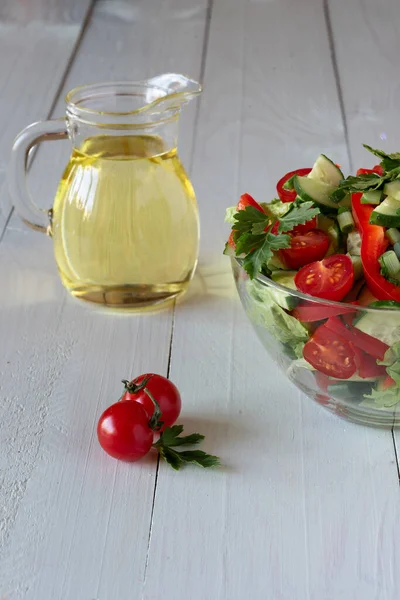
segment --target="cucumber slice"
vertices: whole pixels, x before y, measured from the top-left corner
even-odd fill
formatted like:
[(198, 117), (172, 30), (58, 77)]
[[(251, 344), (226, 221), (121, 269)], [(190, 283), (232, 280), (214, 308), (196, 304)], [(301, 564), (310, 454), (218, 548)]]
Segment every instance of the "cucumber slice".
[(274, 271), (278, 269), (283, 270), (289, 270), (283, 263), (280, 259), (277, 253), (273, 253), (275, 254), (267, 261), (267, 268), (271, 270), (272, 271)]
[[(283, 308), (287, 310), (291, 310), (296, 307), (299, 301), (295, 296), (289, 295), (285, 295), (283, 292), (269, 288), (270, 294), (274, 301), (278, 304)], [(271, 274), (271, 279), (278, 284), (293, 290), (297, 290), (294, 280), (297, 273), (296, 271), (276, 271)]]
[(321, 154), (317, 159), (311, 171), (308, 176), (309, 178), (329, 185), (333, 187), (337, 187), (344, 178), (344, 176), (340, 169), (327, 157), (325, 155)]
[(370, 218), (370, 223), (374, 225), (379, 225), (391, 228), (400, 226), (400, 201), (392, 197), (388, 197), (378, 206), (372, 212)]
[(360, 233), (357, 231), (353, 231), (348, 234), (347, 239), (347, 250), (350, 255), (355, 256), (360, 256), (361, 254), (361, 245), (362, 241)]
[(339, 206), (329, 198), (331, 193), (335, 190), (335, 186), (330, 185), (321, 181), (313, 179), (308, 176), (296, 176), (294, 179), (294, 186), (297, 193), (303, 200), (313, 202), (323, 211), (329, 209), (328, 212), (337, 211)]
[(327, 392), (333, 397), (338, 399), (342, 399), (360, 401), (363, 397), (364, 394), (369, 392), (371, 388), (371, 383), (357, 382), (353, 382), (351, 383), (341, 383), (330, 385), (328, 385)]
[(383, 193), (388, 196), (395, 198), (396, 200), (400, 200), (400, 182), (399, 180), (395, 180), (385, 184), (383, 189)]
[(364, 192), (360, 200), (361, 204), (364, 204), (379, 205), (381, 201), (383, 196), (382, 191), (378, 190), (369, 190), (371, 191)]
[(390, 346), (400, 341), (400, 311), (392, 310), (394, 311), (386, 311), (383, 313), (364, 313), (354, 325), (356, 328), (365, 333), (380, 340)]
[(347, 194), (341, 201), (337, 203), (338, 208), (339, 207), (342, 207), (351, 208), (351, 195), (349, 194)]
[(337, 252), (342, 242), (342, 236), (338, 225), (335, 219), (334, 219), (320, 213), (317, 217), (317, 228), (325, 232), (329, 235), (330, 241), (330, 245), (326, 254), (327, 257)]

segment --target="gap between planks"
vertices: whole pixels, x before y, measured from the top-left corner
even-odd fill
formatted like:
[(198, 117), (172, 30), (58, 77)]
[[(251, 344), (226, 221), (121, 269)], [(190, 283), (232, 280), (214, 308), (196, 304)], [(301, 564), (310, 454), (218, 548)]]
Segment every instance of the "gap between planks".
[[(339, 103), (343, 126), (345, 142), (348, 156), (350, 171), (353, 171), (353, 164), (350, 147), (347, 118), (346, 114), (343, 94), (339, 71), (336, 54), (335, 44), (331, 20), (329, 5), (329, 0), (323, 0), (323, 8), (329, 43), (330, 52), (332, 64), (336, 85)], [(394, 433), (394, 427), (391, 428), (391, 433), (399, 483), (400, 485), (400, 458), (397, 451), (395, 434)]]
[(352, 156), (350, 148), (349, 136), (347, 119), (342, 88), (338, 66), (333, 32), (329, 6), (329, 0), (323, 0), (323, 9), (327, 32), (330, 54), (331, 60), (336, 86), (339, 104), (343, 127), (345, 143), (347, 152), (350, 171), (353, 172), (353, 167)]
[[(214, 4), (214, 0), (208, 0), (207, 5), (203, 44), (201, 58), (199, 81), (203, 85), (209, 45), (210, 29)], [(144, 600), (144, 593), (147, 575), (153, 525), (153, 520), (155, 508), (157, 487), (160, 465), (160, 455), (158, 455), (155, 477), (154, 487), (150, 519), (150, 523), (148, 540), (143, 580), (142, 595), (142, 599)], [(172, 312), (172, 316), (170, 340), (167, 370), (167, 377), (169, 379), (171, 367), (175, 320), (176, 309), (177, 307), (176, 301), (174, 301)], [(194, 123), (194, 134), (198, 126), (201, 103), (201, 95), (197, 102)], [(189, 174), (191, 175), (193, 165), (195, 141), (195, 135), (193, 135), (189, 166)]]
[[(81, 25), (80, 31), (74, 44), (67, 63), (61, 78), (45, 120), (50, 119), (58, 101), (61, 93), (76, 57), (83, 38), (93, 13), (94, 6), (97, 0), (91, 0), (84, 18)], [(3, 227), (0, 233), (0, 244), (3, 239), (14, 210), (14, 206), (12, 205), (7, 216)], [(29, 161), (28, 172), (34, 161), (39, 145), (36, 145), (32, 150)], [(8, 188), (7, 178), (5, 184)]]

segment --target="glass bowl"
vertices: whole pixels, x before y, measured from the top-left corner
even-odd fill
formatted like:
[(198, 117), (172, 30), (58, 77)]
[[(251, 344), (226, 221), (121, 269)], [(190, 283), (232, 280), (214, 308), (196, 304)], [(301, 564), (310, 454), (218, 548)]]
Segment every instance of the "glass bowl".
[[(400, 427), (400, 350), (400, 310), (388, 308), (371, 308), (319, 299), (282, 286), (261, 274), (252, 281), (242, 267), (240, 258), (231, 257), (232, 267), (235, 281), (241, 302), (258, 336), (269, 355), (292, 382), (305, 394), (323, 407), (339, 416), (361, 424), (390, 428)], [(312, 342), (306, 347), (307, 342), (313, 337)]]

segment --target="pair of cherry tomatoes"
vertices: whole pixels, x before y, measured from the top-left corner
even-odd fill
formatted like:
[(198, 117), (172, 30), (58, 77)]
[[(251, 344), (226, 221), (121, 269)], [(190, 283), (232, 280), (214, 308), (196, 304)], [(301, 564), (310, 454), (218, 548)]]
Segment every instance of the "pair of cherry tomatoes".
[[(106, 409), (101, 416), (98, 423), (97, 432), (100, 445), (108, 454), (117, 459), (128, 461), (135, 461), (146, 455), (150, 450), (153, 444), (155, 431), (161, 432), (175, 423), (181, 411), (181, 399), (180, 394), (176, 386), (166, 378), (157, 374), (143, 374), (129, 382), (125, 382), (125, 391), (120, 400)], [(158, 410), (157, 403), (161, 412), (160, 422), (152, 418)]]

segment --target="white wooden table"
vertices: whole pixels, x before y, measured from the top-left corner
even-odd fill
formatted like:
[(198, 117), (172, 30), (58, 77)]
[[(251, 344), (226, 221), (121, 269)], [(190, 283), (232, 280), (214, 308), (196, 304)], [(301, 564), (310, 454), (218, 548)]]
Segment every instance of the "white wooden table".
[[(371, 164), (360, 143), (400, 151), (399, 1), (395, 0), (101, 0), (2, 0), (0, 7), (0, 282), (0, 599), (9, 600), (399, 600), (400, 596), (400, 505), (396, 434), (347, 424), (314, 405), (277, 372), (251, 330), (234, 291), (228, 263), (221, 254), (228, 227), (223, 223), (224, 209), (246, 190), (262, 201), (272, 197), (277, 176), (299, 166), (308, 166), (322, 150), (345, 167)], [(198, 105), (189, 108), (182, 120), (180, 150), (197, 190), (202, 226), (200, 266), (186, 301), (161, 314), (133, 317), (106, 316), (72, 300), (62, 288), (55, 268), (50, 239), (25, 228), (11, 210), (5, 180), (11, 143), (18, 130), (31, 121), (64, 114), (64, 92), (79, 84), (105, 80), (138, 79), (166, 71), (180, 71), (204, 81), (205, 91)], [(148, 371), (169, 375), (182, 391), (184, 428), (206, 434), (205, 449), (222, 457), (224, 468), (212, 471), (188, 468), (178, 474), (152, 458), (133, 465), (116, 462), (102, 452), (95, 437), (96, 422), (103, 409), (118, 397), (121, 379)], [(40, 206), (50, 207), (57, 180), (69, 153), (67, 142), (38, 150), (29, 181)]]

